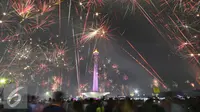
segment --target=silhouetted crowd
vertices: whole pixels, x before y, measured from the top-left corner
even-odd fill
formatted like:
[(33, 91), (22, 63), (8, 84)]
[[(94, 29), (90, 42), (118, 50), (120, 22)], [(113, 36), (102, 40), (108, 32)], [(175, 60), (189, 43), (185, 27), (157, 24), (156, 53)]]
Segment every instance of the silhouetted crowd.
[(28, 109), (23, 109), (25, 110), (19, 109), (18, 110), (12, 109), (3, 109), (2, 105), (1, 108), (0, 112), (200, 112), (200, 97), (190, 98), (186, 98), (182, 99), (175, 97), (169, 97), (162, 100), (155, 98), (149, 98), (146, 100), (135, 100), (128, 97), (126, 98), (114, 98), (104, 99), (106, 98), (98, 99), (92, 99), (94, 98), (86, 99), (73, 99), (67, 100), (63, 98), (64, 94), (61, 92), (55, 92), (52, 99), (50, 98), (47, 100), (40, 101), (38, 98), (34, 96), (28, 97)]

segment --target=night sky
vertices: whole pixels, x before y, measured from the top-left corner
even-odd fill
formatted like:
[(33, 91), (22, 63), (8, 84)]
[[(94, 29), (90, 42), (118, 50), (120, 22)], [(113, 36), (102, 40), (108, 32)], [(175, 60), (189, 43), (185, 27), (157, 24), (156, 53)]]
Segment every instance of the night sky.
[(186, 66), (186, 61), (173, 53), (175, 50), (170, 48), (170, 46), (158, 33), (148, 22), (148, 21), (138, 14), (135, 15), (124, 20), (120, 22), (122, 27), (127, 29), (124, 35), (124, 39), (125, 38), (131, 42), (136, 48), (147, 60), (151, 65), (166, 82), (175, 81), (179, 83), (183, 83), (187, 80), (189, 80), (192, 78), (190, 73), (189, 71), (190, 69)]
[[(108, 21), (108, 25), (112, 30), (109, 35), (108, 40), (103, 38), (97, 39), (92, 39), (85, 43), (83, 48), (78, 45), (78, 50), (80, 50), (80, 57), (84, 57), (84, 60), (80, 61), (80, 75), (81, 83), (92, 83), (92, 74), (88, 71), (93, 68), (92, 56), (92, 52), (95, 47), (99, 50), (100, 54), (100, 60), (111, 59), (111, 63), (119, 65), (120, 72), (128, 76), (128, 80), (124, 81), (122, 76), (120, 80), (114, 76), (117, 75), (109, 65), (107, 69), (109, 75), (115, 83), (128, 85), (130, 89), (131, 88), (138, 88), (145, 92), (151, 92), (151, 85), (153, 78), (150, 74), (146, 71), (134, 60), (124, 50), (128, 52), (143, 64), (146, 65), (134, 50), (133, 50), (127, 42), (128, 41), (136, 48), (147, 61), (157, 72), (164, 81), (167, 87), (171, 88), (172, 90), (183, 89), (191, 89), (190, 85), (185, 83), (186, 80), (190, 80), (191, 82), (195, 82), (194, 77), (195, 77), (187, 63), (189, 63), (176, 53), (175, 47), (170, 44), (166, 41), (137, 9), (134, 11), (128, 11), (125, 17), (124, 15), (126, 10), (120, 7), (122, 5), (113, 5), (107, 4), (103, 7), (99, 7), (93, 8), (102, 15), (106, 15), (105, 17)], [(66, 41), (67, 45), (69, 49), (69, 59), (71, 66), (75, 68), (74, 51), (77, 46), (74, 46), (73, 41), (72, 28), (74, 28), (76, 34), (79, 34), (76, 38), (80, 38), (80, 32), (81, 34), (83, 29), (84, 19), (80, 21), (80, 16), (77, 15), (75, 8), (71, 11), (71, 20), (68, 24), (68, 7), (69, 3), (65, 0), (62, 4), (61, 13), (62, 18), (60, 19), (61, 25), (60, 34), (58, 38), (52, 38), (51, 41), (55, 42)], [(59, 34), (58, 26), (59, 26), (58, 11), (57, 7), (53, 12), (56, 24), (49, 26), (47, 31), (37, 31), (30, 37), (35, 37), (32, 41), (48, 41), (51, 34), (55, 35)], [(72, 91), (76, 90), (77, 84), (76, 72), (74, 68), (73, 70), (69, 71), (64, 71), (63, 69), (63, 74), (67, 74), (66, 81), (70, 81), (71, 88), (67, 88)], [(89, 17), (88, 22), (88, 27), (92, 26), (95, 20), (93, 17)], [(175, 82), (178, 84), (178, 88), (172, 88), (173, 82)], [(72, 7), (76, 7), (77, 3), (73, 1)], [(0, 44), (0, 47), (5, 49), (5, 44)], [(86, 13), (83, 10), (82, 16), (85, 17)], [(5, 50), (1, 49), (1, 55)], [(51, 74), (56, 71), (55, 69)], [(71, 24), (73, 19), (73, 25)], [(149, 67), (146, 68), (150, 69)]]
[[(111, 24), (111, 29), (117, 29), (112, 32), (111, 40), (101, 40), (97, 45), (100, 52), (100, 58), (106, 57), (110, 57), (114, 63), (118, 64), (120, 68), (128, 73), (129, 79), (126, 83), (133, 88), (139, 88), (144, 91), (149, 92), (151, 91), (150, 85), (153, 79), (150, 75), (125, 52), (121, 49), (123, 48), (126, 50), (137, 59), (142, 62), (142, 61), (133, 49), (127, 44), (126, 39), (133, 44), (133, 45), (142, 55), (161, 77), (169, 88), (173, 90), (192, 89), (189, 85), (184, 83), (187, 80), (194, 81), (193, 74), (190, 72), (191, 70), (187, 65), (186, 61), (178, 55), (173, 52), (176, 52), (175, 48), (166, 42), (164, 38), (162, 38), (152, 25), (142, 16), (140, 12), (136, 11), (135, 14), (128, 14), (124, 18), (124, 12), (117, 7), (113, 6), (110, 10), (114, 12), (108, 14), (107, 18), (111, 19), (110, 20), (109, 24)], [(171, 85), (175, 84), (173, 82), (177, 83), (179, 87), (175, 88)], [(100, 13), (107, 13), (106, 8)], [(121, 36), (119, 32), (123, 32), (125, 33)], [(114, 74), (108, 74), (111, 75), (116, 75)], [(83, 69), (85, 68), (80, 68)]]
[[(172, 88), (173, 81), (174, 81), (179, 84), (179, 89), (186, 89), (191, 88), (186, 84), (184, 84), (186, 80), (189, 80), (194, 81), (194, 76), (189, 66), (187, 66), (187, 61), (180, 56), (174, 53), (175, 51), (176, 53), (175, 47), (174, 47), (167, 43), (164, 38), (162, 38), (156, 30), (144, 17), (139, 11), (136, 11), (135, 14), (123, 17), (124, 14), (122, 10), (121, 13), (114, 13), (110, 14), (110, 17), (117, 17), (117, 20), (113, 18), (113, 21), (111, 21), (113, 29), (114, 28), (118, 27), (120, 32), (121, 32), (125, 31), (124, 35), (119, 37), (119, 41), (120, 41), (118, 45), (123, 46), (130, 53), (138, 59), (140, 58), (137, 55), (124, 40), (126, 40), (130, 41), (133, 45), (144, 57), (148, 62), (158, 73), (161, 77), (166, 83), (169, 87), (171, 86)], [(132, 72), (135, 77), (131, 80), (137, 81), (141, 83), (145, 82), (146, 79), (149, 74), (145, 73), (141, 69), (134, 66), (136, 64), (135, 61), (125, 56), (118, 57), (123, 60), (127, 60), (127, 63), (124, 62), (119, 64), (121, 67), (126, 68)], [(117, 8), (114, 8), (113, 11), (117, 11)], [(118, 53), (120, 51), (116, 50), (114, 50)], [(126, 54), (124, 51), (124, 55)], [(143, 80), (145, 81), (140, 81)]]

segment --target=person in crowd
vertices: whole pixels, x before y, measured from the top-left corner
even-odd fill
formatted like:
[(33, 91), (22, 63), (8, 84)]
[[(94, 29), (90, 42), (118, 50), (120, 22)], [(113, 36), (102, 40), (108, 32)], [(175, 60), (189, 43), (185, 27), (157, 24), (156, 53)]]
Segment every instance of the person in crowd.
[(2, 112), (4, 107), (4, 105), (2, 104), (0, 104), (0, 112)]
[(97, 105), (92, 97), (89, 101), (89, 103), (86, 108), (86, 111), (84, 112), (96, 112)]
[(173, 112), (186, 112), (186, 108), (185, 110), (184, 106), (181, 101), (177, 98), (171, 98), (170, 101), (170, 108), (171, 106), (170, 111)]
[(127, 100), (123, 100), (121, 103), (120, 108), (120, 112), (134, 112), (134, 108), (133, 101), (129, 99), (125, 99)]
[(73, 103), (73, 112), (84, 112), (82, 101), (76, 101), (74, 102)]
[(52, 99), (50, 97), (48, 100), (49, 105), (50, 104), (52, 103)]
[(121, 103), (122, 101), (118, 99), (116, 99), (115, 102), (116, 102), (114, 108), (112, 109), (113, 111), (111, 112), (121, 112), (120, 109)]
[(81, 102), (83, 102), (83, 106), (84, 112), (86, 111), (86, 107), (88, 106), (88, 99), (85, 99)]
[(44, 108), (45, 105), (41, 102), (37, 102), (35, 107), (33, 111), (34, 112), (42, 112)]
[(153, 104), (153, 99), (149, 98), (151, 99), (148, 99), (139, 109), (138, 108), (139, 112), (149, 112), (147, 111), (152, 112), (153, 112), (152, 106)]
[(97, 107), (96, 112), (104, 112), (105, 110), (104, 109), (103, 102), (100, 100), (98, 100), (97, 103)]
[(64, 95), (62, 92), (58, 91), (53, 94), (54, 101), (52, 102), (53, 103), (43, 109), (43, 112), (66, 112), (66, 111), (62, 106)]
[(156, 102), (155, 99), (151, 99), (151, 98), (147, 100), (139, 110), (139, 112), (165, 112), (165, 109), (157, 104), (157, 100)]
[(29, 112), (34, 112), (35, 107), (36, 109), (36, 102), (37, 104), (36, 99), (36, 98), (33, 94), (32, 96), (29, 96), (29, 103), (28, 104)]
[(171, 104), (170, 100), (166, 99), (165, 99), (161, 101), (161, 106), (164, 108), (165, 112), (171, 112)]
[(66, 101), (63, 106), (64, 106), (65, 110), (68, 112), (73, 112), (73, 101), (74, 103), (73, 99), (69, 99), (71, 100)]
[(109, 100), (107, 100), (107, 105), (105, 107), (105, 112), (112, 112), (114, 107), (115, 103), (112, 98), (109, 98)]

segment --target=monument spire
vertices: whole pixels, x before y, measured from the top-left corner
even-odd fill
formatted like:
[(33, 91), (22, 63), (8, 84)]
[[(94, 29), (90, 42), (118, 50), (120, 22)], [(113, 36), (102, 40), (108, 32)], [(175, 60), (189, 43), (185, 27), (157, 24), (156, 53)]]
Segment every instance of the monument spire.
[(98, 92), (98, 57), (99, 53), (97, 49), (93, 52), (94, 58), (94, 63), (93, 76), (93, 92)]

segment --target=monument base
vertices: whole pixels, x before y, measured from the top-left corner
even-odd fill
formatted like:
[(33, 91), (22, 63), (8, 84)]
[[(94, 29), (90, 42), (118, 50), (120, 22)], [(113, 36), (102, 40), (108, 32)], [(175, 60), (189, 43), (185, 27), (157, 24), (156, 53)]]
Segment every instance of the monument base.
[(109, 94), (111, 93), (109, 92), (85, 92), (87, 93), (82, 93), (82, 95), (88, 98), (100, 98)]

